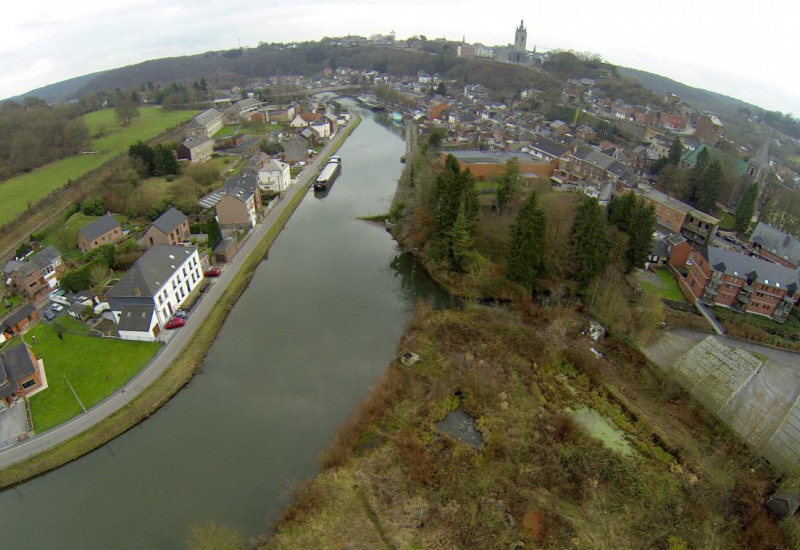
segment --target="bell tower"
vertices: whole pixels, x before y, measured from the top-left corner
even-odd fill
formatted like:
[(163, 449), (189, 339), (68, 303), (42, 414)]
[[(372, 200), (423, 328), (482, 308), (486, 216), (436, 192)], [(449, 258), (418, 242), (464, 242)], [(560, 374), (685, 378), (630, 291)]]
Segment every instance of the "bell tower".
[(526, 51), (527, 32), (524, 26), (524, 22), (522, 19), (520, 25), (516, 30), (514, 45), (514, 49), (517, 51)]

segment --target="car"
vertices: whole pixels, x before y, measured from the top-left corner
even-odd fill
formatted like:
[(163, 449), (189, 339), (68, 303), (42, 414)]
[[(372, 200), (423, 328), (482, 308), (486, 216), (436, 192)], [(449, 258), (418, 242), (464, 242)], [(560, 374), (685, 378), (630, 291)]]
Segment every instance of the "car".
[(204, 274), (205, 277), (219, 277), (222, 271), (218, 268), (212, 268), (205, 271)]
[(60, 312), (64, 310), (64, 306), (58, 303), (55, 303), (51, 304), (51, 309), (56, 312)]
[(174, 317), (168, 321), (165, 326), (166, 329), (175, 329), (184, 326), (186, 323), (186, 319), (178, 317)]
[(55, 314), (52, 311), (46, 310), (43, 315), (44, 315), (45, 319), (49, 321), (54, 319), (55, 318)]
[(177, 318), (181, 318), (185, 319), (187, 315), (187, 312), (184, 310), (180, 310), (176, 312), (175, 311), (174, 317)]

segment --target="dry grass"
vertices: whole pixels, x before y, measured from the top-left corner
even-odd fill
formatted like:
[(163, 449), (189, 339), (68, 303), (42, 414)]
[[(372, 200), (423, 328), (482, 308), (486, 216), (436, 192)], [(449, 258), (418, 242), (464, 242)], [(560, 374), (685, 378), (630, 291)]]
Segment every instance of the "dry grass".
[[(782, 532), (759, 504), (772, 485), (771, 473), (734, 436), (649, 365), (642, 355), (617, 339), (604, 343), (605, 359), (599, 360), (586, 350), (590, 344), (576, 334), (585, 321), (583, 314), (570, 308), (540, 308), (527, 302), (513, 313), (479, 307), (435, 312), (421, 305), (401, 344), (418, 352), (423, 359), (412, 369), (393, 366), (335, 441), (335, 457), (312, 484), (318, 487), (313, 503), (276, 526), (266, 548), (510, 548), (519, 541), (533, 548), (646, 548), (737, 548), (746, 540), (748, 548), (789, 548)], [(578, 428), (564, 409), (586, 406), (600, 412), (625, 434), (636, 452), (630, 458), (613, 452)], [(478, 451), (439, 434), (434, 423), (459, 406), (475, 416), (486, 446)]]

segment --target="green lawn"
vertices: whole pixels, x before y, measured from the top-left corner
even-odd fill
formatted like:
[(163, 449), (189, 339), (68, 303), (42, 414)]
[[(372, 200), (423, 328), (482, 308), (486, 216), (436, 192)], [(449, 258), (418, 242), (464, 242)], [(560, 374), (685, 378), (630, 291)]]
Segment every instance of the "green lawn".
[(658, 269), (656, 274), (661, 284), (656, 284), (641, 280), (639, 280), (640, 286), (647, 292), (655, 293), (666, 299), (678, 302), (684, 302), (685, 298), (678, 287), (676, 282), (666, 269)]
[[(65, 332), (63, 340), (58, 339), (55, 329), (50, 325), (40, 322), (25, 335), (25, 341), (31, 344), (33, 335), (37, 337), (37, 343), (33, 345), (34, 354), (43, 359), (49, 387), (31, 398), (30, 403), (36, 433), (42, 433), (82, 413), (64, 378), (64, 373), (87, 410), (97, 404), (120, 388), (146, 365), (153, 357), (162, 344), (156, 343), (127, 341), (97, 338)], [(83, 324), (67, 316), (62, 316), (67, 330), (85, 332), (86, 328)]]
[(487, 190), (494, 191), (495, 189), (495, 185), (493, 181), (489, 180), (479, 180), (475, 182), (475, 187), (476, 191), (483, 191)]
[(18, 215), (43, 197), (102, 165), (106, 161), (127, 150), (130, 145), (138, 140), (149, 140), (167, 129), (191, 118), (197, 112), (193, 111), (166, 111), (158, 107), (140, 108), (141, 114), (127, 127), (122, 127), (115, 121), (113, 109), (106, 109), (83, 115), (93, 137), (101, 128), (105, 128), (105, 136), (92, 140), (86, 149), (90, 151), (97, 151), (97, 154), (80, 154), (51, 163), (27, 173), (0, 183), (0, 203), (3, 207), (0, 211), (0, 226), (13, 221)]
[(719, 228), (725, 230), (733, 230), (735, 226), (735, 217), (729, 213), (725, 213), (720, 222)]
[(217, 139), (229, 137), (237, 133), (238, 125), (226, 125), (221, 128), (218, 132), (214, 134), (213, 138)]

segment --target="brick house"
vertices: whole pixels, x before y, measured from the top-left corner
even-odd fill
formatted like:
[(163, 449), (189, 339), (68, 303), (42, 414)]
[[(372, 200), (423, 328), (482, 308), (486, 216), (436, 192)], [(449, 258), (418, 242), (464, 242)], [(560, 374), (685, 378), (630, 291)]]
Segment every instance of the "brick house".
[(210, 159), (213, 152), (213, 145), (214, 141), (208, 136), (198, 136), (196, 137), (189, 137), (182, 142), (178, 147), (176, 152), (178, 160), (187, 160), (193, 163), (199, 163), (204, 162)]
[(107, 214), (92, 222), (78, 231), (76, 239), (78, 248), (84, 252), (86, 252), (104, 244), (108, 244), (113, 243), (123, 236), (121, 226), (111, 214)]
[[(491, 178), (504, 172), (507, 160), (513, 157), (517, 158), (519, 163), (520, 176), (530, 176), (549, 177), (553, 175), (554, 167), (553, 163), (538, 159), (526, 153), (495, 152), (472, 150), (453, 151), (449, 153), (456, 157), (462, 170), (469, 169), (475, 177), (482, 180)], [(448, 154), (442, 153), (440, 157), (440, 163), (443, 167)]]
[(800, 298), (800, 272), (777, 264), (735, 252), (711, 246), (704, 246), (694, 251), (692, 255), (693, 262), (687, 277), (687, 283), (692, 293), (708, 305), (714, 304), (730, 308), (736, 311), (752, 313), (768, 317), (777, 322), (782, 323), (786, 321), (791, 310), (797, 303)]
[(750, 253), (760, 258), (795, 270), (800, 264), (800, 241), (774, 227), (763, 222), (759, 222), (749, 239), (748, 246)]
[(26, 261), (13, 260), (8, 262), (4, 269), (4, 276), (7, 283), (20, 292), (24, 292), (29, 300), (35, 301), (48, 296), (66, 270), (61, 253), (54, 246), (48, 246), (33, 255)]
[(25, 342), (21, 344), (0, 352), (0, 408), (10, 406), (20, 397), (30, 395), (43, 386), (44, 370), (43, 361), (36, 358), (30, 346)]
[(662, 192), (653, 189), (646, 191), (642, 195), (646, 202), (654, 206), (657, 219), (657, 224), (664, 228), (673, 232), (679, 232), (683, 225), (689, 212), (694, 208)]
[(252, 227), (256, 225), (258, 212), (256, 205), (256, 198), (255, 193), (239, 188), (233, 188), (225, 193), (225, 194), (216, 205), (216, 217), (221, 226), (249, 225)]
[(28, 304), (16, 312), (5, 319), (0, 324), (3, 333), (12, 335), (21, 333), (27, 326), (39, 319), (39, 312), (33, 304)]
[(156, 244), (178, 245), (189, 239), (190, 231), (187, 217), (181, 212), (173, 207), (170, 207), (167, 211), (154, 221), (145, 233), (143, 239), (145, 249), (149, 249)]
[(702, 114), (697, 116), (695, 125), (696, 129), (694, 137), (706, 144), (714, 145), (724, 138), (724, 125), (719, 118), (715, 115), (704, 111)]

